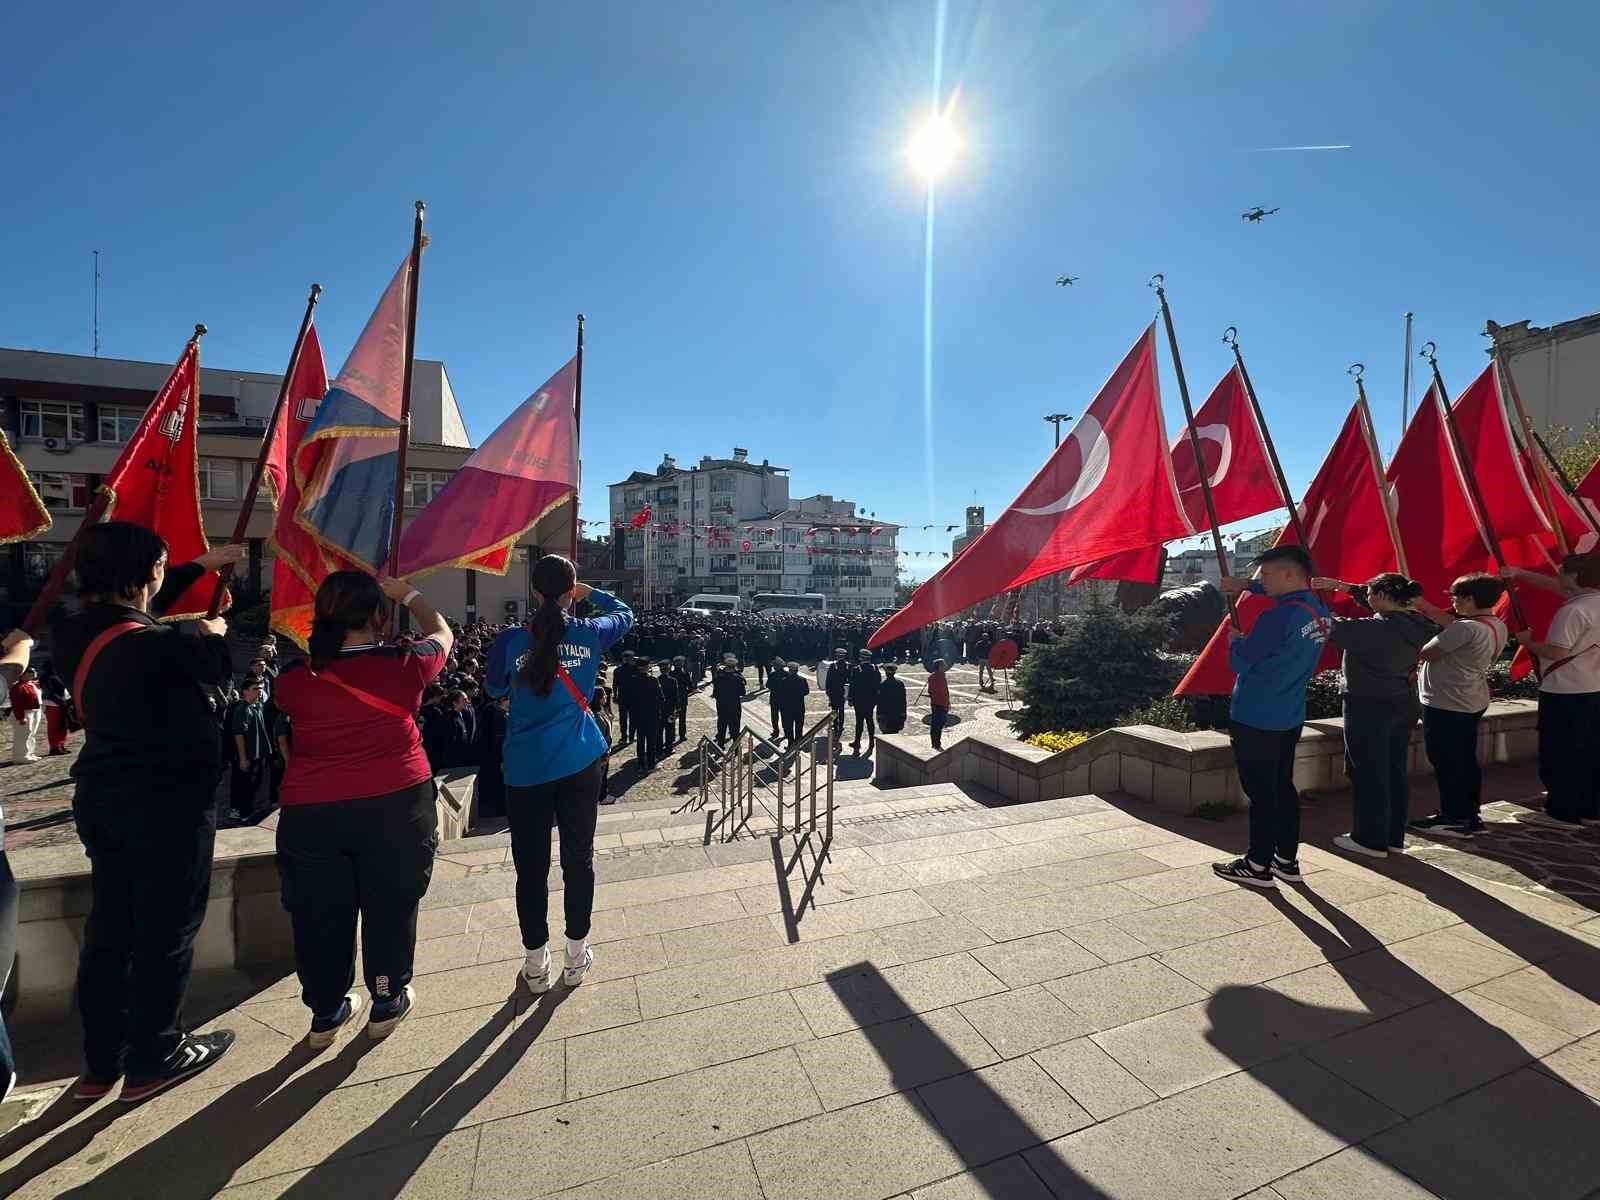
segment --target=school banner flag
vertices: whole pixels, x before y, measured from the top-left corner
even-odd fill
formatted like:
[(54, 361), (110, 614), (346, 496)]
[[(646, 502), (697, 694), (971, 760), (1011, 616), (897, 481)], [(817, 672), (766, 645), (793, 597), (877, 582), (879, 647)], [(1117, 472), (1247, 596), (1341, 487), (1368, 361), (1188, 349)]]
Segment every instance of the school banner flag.
[(325, 553), (376, 574), (387, 570), (395, 508), (412, 257), (408, 254), (395, 274), (345, 362), (303, 433), (292, 464), (301, 492), (294, 519)]
[[(1291, 507), (1293, 501), (1280, 494), (1262, 434), (1237, 363), (1224, 375), (1195, 416), (1195, 426), (1219, 525), (1246, 519), (1274, 509)], [(1069, 584), (1090, 578), (1155, 583), (1162, 548), (1155, 544), (1076, 569), (1068, 579)], [(1185, 428), (1172, 440), (1171, 451), (1174, 473), (1188, 522), (1197, 530), (1209, 526), (1194, 450)]]
[[(1380, 468), (1358, 403), (1352, 408), (1337, 439), (1308, 488), (1298, 510), (1307, 545), (1319, 575), (1361, 582), (1380, 572), (1395, 569), (1396, 560), (1378, 483)], [(1229, 624), (1225, 619), (1175, 690), (1175, 695), (1224, 694), (1232, 691), (1234, 675), (1228, 663)], [(1248, 594), (1240, 597), (1235, 607), (1243, 630), (1248, 632), (1269, 603), (1263, 598)], [(1284, 528), (1274, 544), (1296, 544), (1298, 540), (1292, 523)], [(1318, 669), (1337, 666), (1338, 651), (1329, 646)]]
[[(209, 551), (199, 493), (197, 442), (199, 398), (199, 352), (197, 339), (193, 337), (103, 482), (102, 490), (107, 496), (106, 518), (131, 522), (156, 531), (167, 543), (170, 563), (188, 563)], [(163, 619), (171, 621), (204, 617), (217, 584), (216, 572), (207, 572), (171, 604)], [(224, 594), (224, 608), (232, 600)]]
[(0, 545), (29, 540), (52, 526), (52, 517), (34, 487), (23, 465), (12, 451), (4, 433), (0, 430)]
[(574, 400), (578, 361), (574, 357), (528, 398), (479, 447), (443, 489), (402, 531), (399, 575), (413, 579), (447, 567), (460, 567), (505, 575), (512, 545), (544, 516), (574, 495), (577, 485), (577, 435)]
[(271, 439), (264, 476), (275, 497), (276, 511), (270, 542), (274, 560), (270, 598), (270, 626), (304, 649), (307, 645), (316, 589), (329, 572), (349, 565), (347, 560), (331, 556), (294, 519), (301, 497), (298, 479), (292, 469), (302, 441), (328, 388), (325, 361), (314, 324), (308, 324), (285, 402), (269, 435)]
[(966, 550), (913, 592), (910, 602), (875, 632), (868, 643), (871, 648), (1036, 579), (1129, 550), (1194, 534), (1180, 502), (1162, 418), (1153, 325), (1147, 328), (1054, 453), (1014, 501)]

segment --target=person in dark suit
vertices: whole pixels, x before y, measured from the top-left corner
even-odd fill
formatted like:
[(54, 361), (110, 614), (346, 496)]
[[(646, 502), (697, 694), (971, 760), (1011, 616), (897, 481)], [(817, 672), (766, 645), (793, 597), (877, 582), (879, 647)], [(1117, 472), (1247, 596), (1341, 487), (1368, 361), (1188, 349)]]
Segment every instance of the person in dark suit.
[(661, 698), (660, 721), (660, 744), (662, 755), (676, 744), (676, 717), (681, 693), (679, 682), (667, 661), (657, 664), (657, 677)]
[(799, 674), (799, 662), (789, 662), (780, 676), (774, 667), (773, 691), (779, 696), (779, 709), (787, 749), (791, 749), (799, 742), (806, 713), (806, 700), (810, 690), (807, 680)]
[(881, 675), (872, 660), (872, 652), (864, 648), (859, 651), (859, 661), (850, 672), (849, 699), (855, 715), (853, 753), (859, 756), (861, 752), (861, 736), (864, 725), (868, 735), (868, 755), (872, 752), (876, 737), (874, 714), (878, 693), (881, 683)]
[(717, 742), (719, 746), (724, 745), (728, 738), (736, 735), (740, 725), (741, 710), (746, 688), (745, 679), (736, 659), (729, 655), (725, 659), (715, 678), (712, 689), (717, 715)]
[(677, 733), (677, 741), (682, 742), (687, 739), (687, 714), (690, 697), (696, 688), (686, 655), (680, 655), (673, 660), (672, 673), (678, 685), (678, 693), (676, 712), (678, 726)]
[(651, 770), (660, 759), (663, 751), (661, 742), (664, 705), (661, 687), (652, 667), (648, 665), (639, 669), (633, 684), (631, 704), (635, 734), (638, 744), (637, 760), (646, 772)]
[(884, 677), (878, 691), (876, 707), (878, 729), (880, 733), (897, 734), (904, 728), (907, 711), (906, 688), (904, 682), (898, 679), (896, 663), (888, 663), (883, 667)]

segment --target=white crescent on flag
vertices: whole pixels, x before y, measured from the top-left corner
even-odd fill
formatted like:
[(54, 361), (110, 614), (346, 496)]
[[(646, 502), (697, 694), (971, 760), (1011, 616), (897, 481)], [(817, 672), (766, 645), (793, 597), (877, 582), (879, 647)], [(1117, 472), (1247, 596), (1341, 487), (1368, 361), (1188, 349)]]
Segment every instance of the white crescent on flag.
[(1080, 454), (1080, 468), (1076, 480), (1062, 496), (1048, 505), (1037, 508), (1019, 508), (1014, 511), (1033, 516), (1050, 516), (1069, 510), (1087, 499), (1105, 479), (1109, 468), (1111, 453), (1110, 443), (1099, 422), (1091, 415), (1085, 415), (1076, 425), (1069, 436), (1078, 443)]
[(1233, 448), (1230, 428), (1226, 424), (1218, 423), (1197, 427), (1196, 434), (1200, 439), (1211, 440), (1219, 444), (1220, 450), (1217, 466), (1208, 480), (1208, 485), (1214, 488), (1225, 478), (1231, 461)]

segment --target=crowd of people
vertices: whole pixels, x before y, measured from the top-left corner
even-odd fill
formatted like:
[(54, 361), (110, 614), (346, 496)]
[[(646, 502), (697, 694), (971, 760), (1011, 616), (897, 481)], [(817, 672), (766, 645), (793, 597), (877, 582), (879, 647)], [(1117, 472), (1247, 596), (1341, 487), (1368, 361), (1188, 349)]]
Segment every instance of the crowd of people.
[[(1537, 661), (1539, 678), (1539, 772), (1546, 791), (1545, 809), (1522, 814), (1520, 821), (1567, 831), (1600, 822), (1600, 757), (1593, 749), (1600, 732), (1600, 554), (1568, 554), (1556, 576), (1509, 567), (1504, 578), (1476, 573), (1453, 581), (1448, 610), (1425, 599), (1421, 585), (1397, 573), (1383, 573), (1362, 585), (1316, 575), (1309, 553), (1297, 546), (1280, 546), (1259, 555), (1255, 579), (1223, 579), (1228, 594), (1254, 593), (1272, 601), (1247, 632), (1232, 631), (1228, 657), (1236, 678), (1230, 709), (1230, 737), (1241, 787), (1249, 801), (1249, 845), (1243, 856), (1213, 865), (1219, 877), (1264, 889), (1299, 880), (1300, 802), (1293, 778), (1296, 748), (1305, 722), (1305, 689), (1329, 642), (1343, 652), (1342, 680), (1345, 758), (1352, 794), (1352, 827), (1333, 841), (1344, 853), (1377, 859), (1404, 850), (1408, 831), (1464, 840), (1484, 834), (1477, 728), (1489, 704), (1488, 671), (1513, 637)], [(1563, 598), (1542, 641), (1527, 630), (1512, 634), (1494, 611), (1510, 580), (1555, 592)], [(1438, 811), (1413, 819), (1409, 802), (1408, 756), (1412, 731), (1419, 721), (1440, 794)], [(1336, 617), (1318, 594), (1346, 592), (1367, 615)]]
[[(83, 532), (75, 563), (84, 607), (54, 632), (55, 670), (86, 738), (72, 770), (74, 818), (94, 876), (77, 977), (85, 1063), (72, 1095), (138, 1101), (211, 1067), (234, 1043), (229, 1029), (193, 1034), (181, 1022), (194, 946), (208, 897), (221, 779), (234, 805), (275, 793), (281, 899), (289, 916), (310, 1048), (325, 1049), (363, 1017), (369, 1038), (386, 1039), (413, 1010), (417, 918), (438, 845), (435, 775), (455, 764), (478, 767), (481, 804), (500, 804), (510, 829), (524, 985), (533, 994), (581, 984), (593, 967), (594, 837), (612, 752), (633, 740), (646, 767), (687, 734), (687, 699), (709, 679), (721, 743), (743, 727), (749, 665), (768, 694), (773, 740), (798, 743), (811, 687), (800, 664), (816, 654), (836, 746), (852, 713), (854, 753), (903, 727), (908, 707), (895, 646), (869, 653), (870, 618), (654, 617), (641, 625), (622, 600), (581, 583), (570, 560), (547, 554), (533, 568), (536, 607), (528, 623), (454, 629), (410, 583), (341, 570), (318, 587), (307, 657), (281, 664), (270, 640), (242, 677), (235, 677), (222, 618), (162, 625), (167, 603), (238, 552), (229, 548), (169, 569), (162, 539), (142, 527), (111, 520)], [(1263, 888), (1299, 879), (1299, 806), (1292, 765), (1305, 714), (1305, 687), (1329, 641), (1344, 650), (1346, 752), (1354, 795), (1351, 831), (1334, 842), (1344, 852), (1380, 858), (1403, 845), (1409, 830), (1469, 839), (1483, 831), (1476, 731), (1489, 697), (1484, 675), (1507, 643), (1507, 628), (1493, 613), (1506, 582), (1483, 574), (1456, 580), (1449, 610), (1429, 604), (1413, 581), (1388, 573), (1359, 586), (1317, 576), (1304, 550), (1280, 546), (1261, 555), (1254, 580), (1224, 580), (1229, 593), (1256, 592), (1269, 602), (1248, 633), (1233, 637), (1232, 745), (1250, 810), (1250, 847), (1215, 869), (1223, 878)], [(1513, 571), (1520, 581), (1560, 591), (1563, 602), (1544, 638), (1515, 635), (1541, 665), (1539, 757), (1547, 808), (1522, 819), (1563, 830), (1600, 820), (1600, 555), (1570, 555), (1557, 578)], [(999, 635), (1038, 642), (1055, 633), (975, 623), (926, 630), (912, 655), (928, 663), (934, 748), (949, 710), (946, 657), (980, 657)], [(0, 644), (0, 679), (30, 728), (50, 693), (32, 675), (29, 638), (15, 631)], [(1439, 812), (1411, 820), (1404, 756), (1418, 719), (1441, 787)], [(17, 891), (0, 844), (0, 986), (14, 950)], [(552, 832), (559, 831), (564, 936), (555, 939), (548, 918)], [(1368, 615), (1333, 616), (1318, 591), (1345, 590)], [(14, 1079), (10, 1047), (0, 1025), (0, 1070)], [(395, 635), (397, 610), (408, 612), (416, 632)]]

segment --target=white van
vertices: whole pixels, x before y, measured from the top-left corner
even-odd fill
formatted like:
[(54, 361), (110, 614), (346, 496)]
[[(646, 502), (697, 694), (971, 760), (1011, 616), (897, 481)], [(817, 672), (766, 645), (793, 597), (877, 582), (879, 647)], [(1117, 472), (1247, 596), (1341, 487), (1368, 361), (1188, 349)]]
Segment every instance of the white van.
[(740, 597), (735, 594), (709, 593), (701, 593), (690, 596), (686, 602), (680, 606), (680, 611), (703, 613), (736, 612), (741, 608)]

